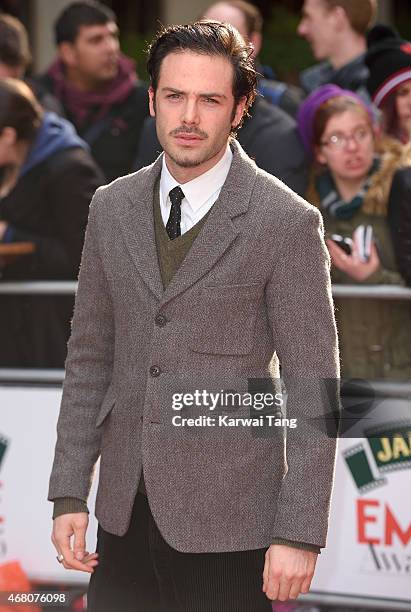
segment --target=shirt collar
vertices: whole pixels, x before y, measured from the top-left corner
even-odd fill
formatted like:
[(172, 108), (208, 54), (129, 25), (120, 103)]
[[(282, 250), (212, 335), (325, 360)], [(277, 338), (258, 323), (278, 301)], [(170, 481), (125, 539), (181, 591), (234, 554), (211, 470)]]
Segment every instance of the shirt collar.
[(233, 154), (228, 143), (227, 148), (221, 159), (208, 171), (194, 179), (186, 183), (182, 184), (178, 183), (168, 170), (164, 154), (163, 154), (160, 184), (160, 189), (164, 204), (171, 206), (168, 195), (171, 190), (178, 185), (180, 185), (184, 193), (186, 199), (193, 210), (197, 210), (219, 190), (221, 189), (227, 177), (232, 162)]

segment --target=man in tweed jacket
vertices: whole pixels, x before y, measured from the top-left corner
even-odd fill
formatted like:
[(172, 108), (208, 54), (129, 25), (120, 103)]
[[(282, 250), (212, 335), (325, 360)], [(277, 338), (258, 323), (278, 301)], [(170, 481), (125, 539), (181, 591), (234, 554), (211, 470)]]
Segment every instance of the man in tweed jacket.
[[(202, 390), (247, 390), (247, 379), (278, 378), (280, 363), (288, 392), (287, 417), (315, 421), (329, 410), (319, 381), (338, 378), (338, 353), (329, 274), (329, 259), (324, 242), (320, 213), (276, 179), (259, 169), (231, 136), (255, 97), (255, 74), (247, 46), (233, 27), (209, 21), (172, 27), (160, 32), (151, 45), (148, 66), (151, 79), (150, 108), (165, 153), (152, 165), (99, 189), (92, 201), (80, 273), (49, 494), (54, 504), (53, 543), (65, 568), (91, 572), (88, 606), (90, 611), (123, 610), (198, 612), (270, 610), (270, 600), (290, 600), (309, 589), (319, 548), (325, 546), (336, 442), (319, 427), (309, 433), (298, 427), (287, 432), (287, 448), (282, 427), (261, 436), (251, 426), (226, 427), (213, 412), (216, 426), (191, 427), (189, 419), (201, 413), (192, 403), (176, 413), (172, 394)], [(97, 553), (86, 552), (87, 502), (94, 463), (101, 456), (96, 512), (99, 523)], [(238, 406), (234, 413), (223, 409), (219, 416), (244, 417), (251, 409)], [(203, 418), (210, 417), (210, 406), (203, 406)]]

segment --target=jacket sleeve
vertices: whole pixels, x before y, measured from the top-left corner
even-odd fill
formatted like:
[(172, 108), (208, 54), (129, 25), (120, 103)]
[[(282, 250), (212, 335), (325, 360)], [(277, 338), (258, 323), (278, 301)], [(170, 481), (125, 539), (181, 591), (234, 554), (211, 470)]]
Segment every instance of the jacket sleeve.
[(25, 264), (27, 271), (27, 278), (31, 277), (33, 272), (36, 277), (40, 274), (45, 277), (73, 279), (77, 277), (80, 261), (90, 201), (95, 191), (102, 183), (102, 176), (91, 159), (77, 158), (66, 164), (60, 162), (56, 165), (51, 165), (48, 181), (48, 187), (44, 197), (48, 198), (50, 203), (49, 210), (53, 218), (54, 235), (48, 235), (26, 230), (18, 226), (13, 226), (13, 242), (24, 241), (30, 241), (35, 243), (36, 251)]
[(287, 391), (286, 417), (297, 419), (297, 428), (287, 431), (286, 450), (287, 472), (281, 485), (272, 537), (325, 547), (327, 533), (330, 501), (334, 472), (339, 404), (339, 369), (338, 346), (331, 291), (330, 270), (330, 261), (324, 240), (321, 214), (316, 210), (310, 207), (291, 226), (280, 257), (266, 288), (266, 303), (275, 348), (280, 361), (282, 377)]
[(111, 297), (99, 253), (97, 222), (98, 202), (102, 196), (98, 190), (92, 201), (81, 263), (71, 335), (68, 345), (68, 354), (65, 366), (66, 371), (59, 417), (57, 427), (57, 440), (50, 482), (48, 500), (71, 497), (86, 501), (89, 493), (94, 465), (100, 453), (100, 431), (96, 426), (96, 420), (102, 403), (111, 381), (112, 374), (114, 343), (114, 327)]
[(388, 208), (388, 217), (398, 268), (407, 285), (411, 286), (411, 168), (405, 168), (396, 172), (394, 176), (390, 192)]

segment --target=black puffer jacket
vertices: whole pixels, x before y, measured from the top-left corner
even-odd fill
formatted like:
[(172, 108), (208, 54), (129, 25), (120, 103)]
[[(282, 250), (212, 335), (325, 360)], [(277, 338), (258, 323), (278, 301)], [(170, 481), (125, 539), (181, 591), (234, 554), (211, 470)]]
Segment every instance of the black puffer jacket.
[[(11, 242), (32, 241), (37, 249), (34, 254), (21, 256), (0, 267), (1, 281), (26, 280), (75, 280), (78, 273), (90, 201), (96, 188), (104, 183), (104, 178), (86, 149), (80, 145), (56, 151), (35, 165), (22, 176), (8, 195), (0, 200), (0, 220), (7, 221), (12, 231)], [(1, 294), (0, 299), (0, 367), (63, 367), (66, 354), (66, 346), (70, 331), (70, 321), (73, 311), (74, 295), (11, 295)]]
[(411, 167), (407, 167), (396, 173), (393, 179), (389, 202), (388, 216), (398, 268), (407, 285), (411, 286)]

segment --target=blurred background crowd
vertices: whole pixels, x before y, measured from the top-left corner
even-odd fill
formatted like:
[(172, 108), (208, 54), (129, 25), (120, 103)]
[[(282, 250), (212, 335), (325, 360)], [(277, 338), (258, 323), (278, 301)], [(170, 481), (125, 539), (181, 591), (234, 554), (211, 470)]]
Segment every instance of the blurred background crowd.
[[(77, 279), (90, 200), (97, 187), (153, 162), (161, 151), (153, 118), (149, 116), (144, 48), (160, 24), (204, 18), (231, 23), (253, 47), (255, 65), (259, 75), (257, 97), (236, 138), (261, 168), (276, 176), (322, 211), (331, 260), (333, 284), (411, 286), (411, 41), (411, 11), (404, 2), (378, 2), (374, 0), (308, 0), (275, 2), (247, 2), (243, 0), (192, 3), (131, 2), (42, 2), (42, 13), (35, 2), (0, 2), (0, 238), (0, 283), (19, 281), (64, 281)], [(335, 300), (344, 378), (408, 380), (411, 373), (410, 300), (344, 297)], [(36, 294), (0, 293), (0, 368), (63, 368), (74, 301), (73, 295)], [(47, 57), (47, 38), (38, 40), (46, 25), (54, 35), (54, 58)], [(48, 3), (52, 16), (43, 12)], [(391, 26), (400, 22), (400, 33)]]

